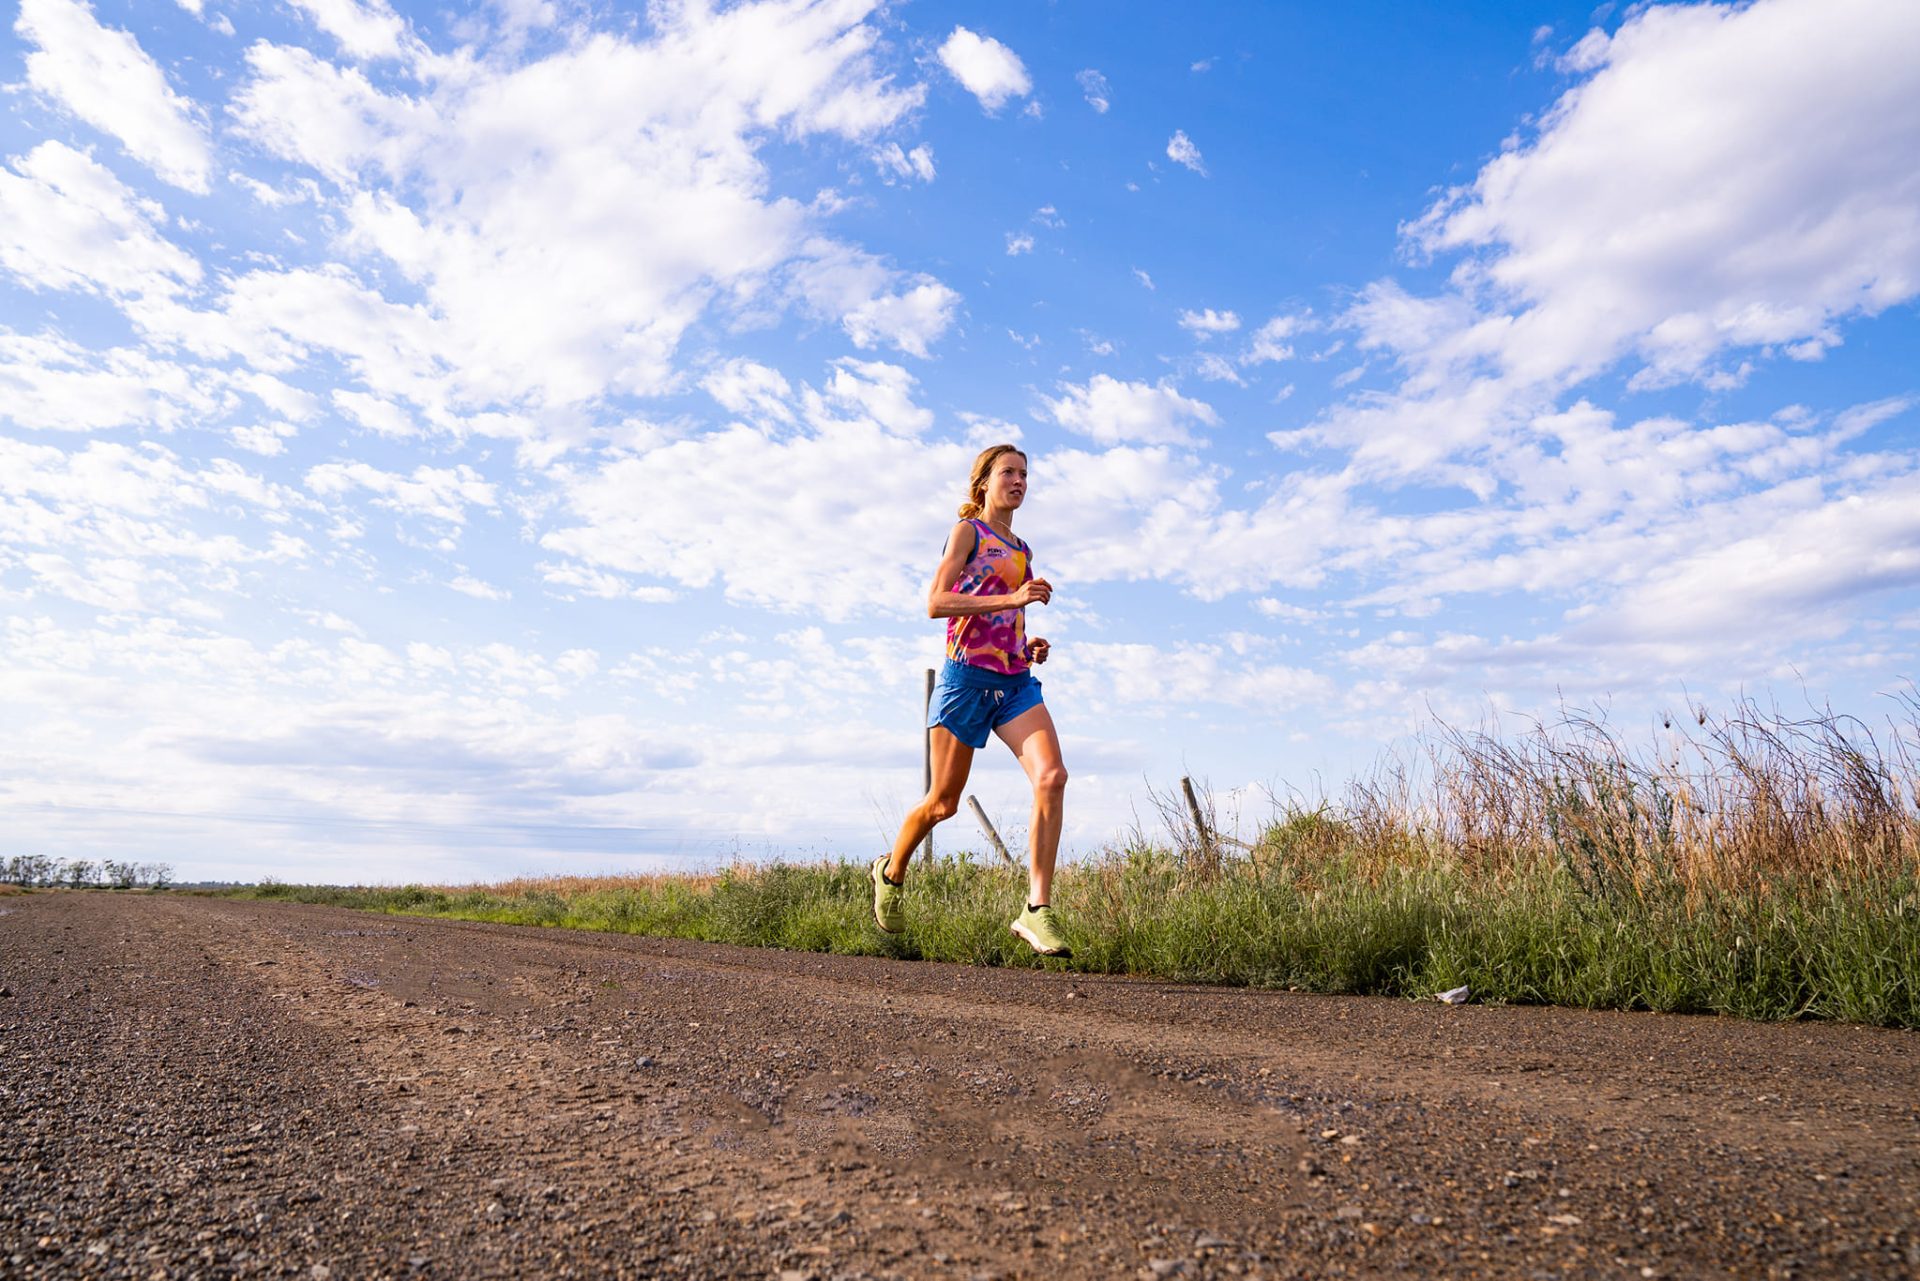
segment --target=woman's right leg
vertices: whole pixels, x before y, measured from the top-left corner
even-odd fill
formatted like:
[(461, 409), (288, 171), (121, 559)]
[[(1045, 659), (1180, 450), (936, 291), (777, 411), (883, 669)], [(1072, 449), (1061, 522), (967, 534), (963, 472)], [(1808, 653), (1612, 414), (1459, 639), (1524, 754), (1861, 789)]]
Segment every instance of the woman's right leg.
[(958, 810), (969, 773), (973, 749), (964, 744), (950, 730), (937, 726), (929, 730), (932, 780), (930, 790), (919, 804), (908, 811), (890, 855), (886, 875), (890, 881), (899, 882), (903, 878), (912, 854), (936, 824), (954, 815)]

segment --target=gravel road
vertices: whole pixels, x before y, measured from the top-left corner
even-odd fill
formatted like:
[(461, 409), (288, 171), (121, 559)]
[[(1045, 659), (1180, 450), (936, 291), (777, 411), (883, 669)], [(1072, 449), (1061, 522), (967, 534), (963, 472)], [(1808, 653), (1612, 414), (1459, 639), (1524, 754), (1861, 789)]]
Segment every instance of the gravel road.
[(1920, 1277), (1920, 1038), (1878, 1029), (1325, 997), (785, 953), (177, 896), (55, 892), (0, 899), (0, 1277), (572, 1277), (934, 1278), (1465, 1275), (1495, 1277)]

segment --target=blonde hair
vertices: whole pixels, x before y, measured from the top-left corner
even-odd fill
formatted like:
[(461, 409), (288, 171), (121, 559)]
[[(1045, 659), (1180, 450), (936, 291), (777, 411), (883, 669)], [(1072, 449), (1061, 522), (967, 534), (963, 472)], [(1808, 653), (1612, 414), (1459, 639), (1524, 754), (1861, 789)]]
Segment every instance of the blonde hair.
[(972, 465), (968, 485), (968, 498), (959, 506), (958, 517), (964, 520), (980, 516), (984, 509), (984, 501), (988, 484), (994, 465), (1001, 456), (1008, 453), (1018, 453), (1023, 459), (1027, 457), (1024, 451), (1012, 444), (997, 444), (982, 451)]

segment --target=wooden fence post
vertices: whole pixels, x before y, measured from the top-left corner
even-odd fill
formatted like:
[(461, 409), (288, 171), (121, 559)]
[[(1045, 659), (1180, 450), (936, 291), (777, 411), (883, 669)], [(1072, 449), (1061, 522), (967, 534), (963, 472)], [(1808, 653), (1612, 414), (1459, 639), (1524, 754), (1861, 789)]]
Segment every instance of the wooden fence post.
[(1189, 777), (1182, 776), (1181, 786), (1197, 836), (1198, 843), (1204, 866), (1209, 875), (1218, 870), (1218, 854), (1212, 837), (1206, 824)]
[(969, 794), (967, 800), (977, 820), (999, 857), (1011, 868), (1018, 868), (1008, 850), (975, 795)]

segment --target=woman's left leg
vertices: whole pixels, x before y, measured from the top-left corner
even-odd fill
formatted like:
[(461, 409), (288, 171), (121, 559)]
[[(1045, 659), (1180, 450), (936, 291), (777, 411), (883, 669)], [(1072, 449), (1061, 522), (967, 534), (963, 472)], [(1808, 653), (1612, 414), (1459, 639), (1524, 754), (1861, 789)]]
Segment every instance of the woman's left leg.
[(999, 726), (995, 731), (1017, 756), (1033, 787), (1033, 809), (1030, 827), (1030, 887), (1028, 903), (1036, 906), (1049, 904), (1056, 857), (1063, 826), (1063, 802), (1067, 775), (1055, 726), (1044, 703)]

